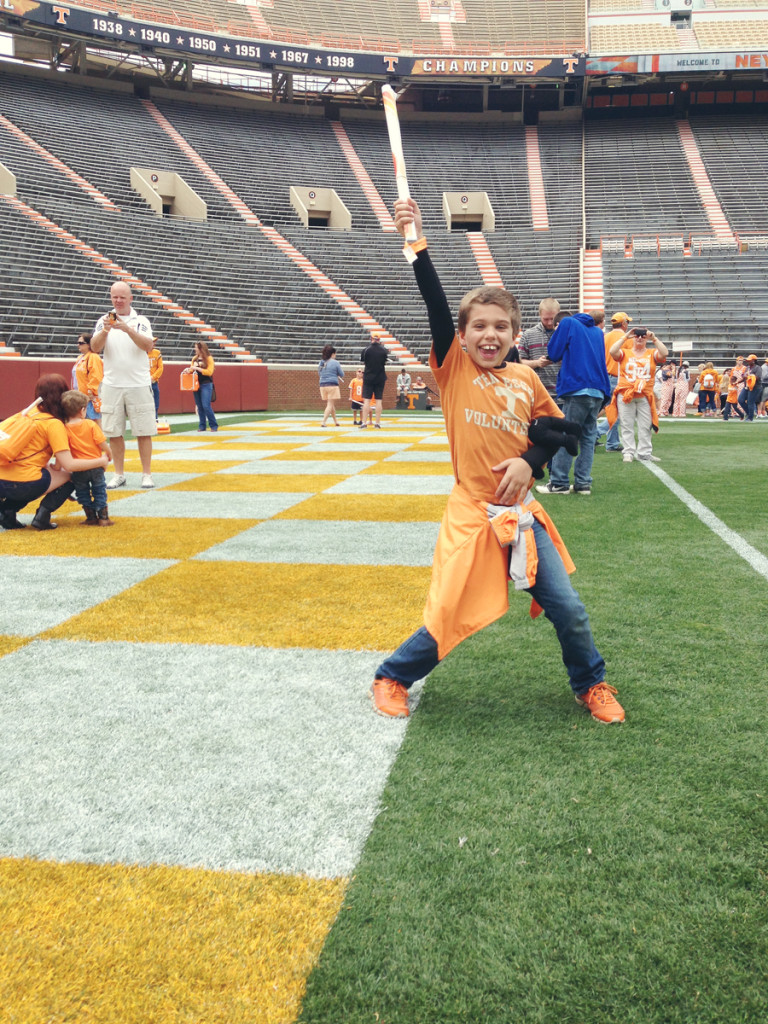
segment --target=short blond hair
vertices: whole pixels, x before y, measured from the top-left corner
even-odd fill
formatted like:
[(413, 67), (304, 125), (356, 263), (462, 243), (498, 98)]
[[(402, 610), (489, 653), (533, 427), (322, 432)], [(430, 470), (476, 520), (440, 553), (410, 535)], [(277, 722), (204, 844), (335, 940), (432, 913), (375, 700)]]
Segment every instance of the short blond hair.
[(520, 327), (521, 317), (518, 301), (511, 293), (502, 288), (491, 286), (481, 286), (465, 294), (460, 303), (458, 314), (458, 330), (463, 333), (469, 320), (470, 310), (473, 305), (487, 305), (496, 304), (509, 313), (513, 334), (517, 334)]

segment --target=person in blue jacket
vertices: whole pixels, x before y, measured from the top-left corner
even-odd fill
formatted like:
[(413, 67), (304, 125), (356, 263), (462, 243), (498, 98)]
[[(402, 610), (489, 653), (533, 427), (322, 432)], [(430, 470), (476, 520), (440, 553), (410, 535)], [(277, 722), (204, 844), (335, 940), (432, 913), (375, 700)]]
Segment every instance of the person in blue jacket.
[[(575, 458), (562, 448), (553, 457), (550, 468), (550, 478), (547, 484), (537, 486), (538, 493), (561, 494), (575, 493), (583, 495), (591, 494), (592, 477), (591, 473), (597, 435), (597, 420), (599, 412), (610, 398), (611, 388), (606, 367), (604, 337), (601, 327), (604, 321), (604, 310), (595, 310), (588, 313), (579, 313), (561, 320), (549, 341), (547, 351), (549, 359), (553, 362), (562, 362), (557, 381), (556, 393), (566, 419), (581, 424), (581, 435), (579, 441), (579, 453)], [(574, 484), (570, 485), (570, 472), (574, 464)]]

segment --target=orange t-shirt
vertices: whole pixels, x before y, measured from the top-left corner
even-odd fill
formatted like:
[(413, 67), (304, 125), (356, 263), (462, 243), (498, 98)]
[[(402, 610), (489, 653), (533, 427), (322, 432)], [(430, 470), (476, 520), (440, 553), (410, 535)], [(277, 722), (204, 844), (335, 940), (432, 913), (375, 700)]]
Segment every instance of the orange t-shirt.
[(646, 348), (642, 353), (636, 354), (633, 350), (622, 349), (619, 355), (619, 377), (616, 389), (623, 397), (631, 393), (634, 398), (643, 396), (650, 398), (653, 393), (654, 377), (657, 365), (661, 365), (665, 360), (659, 357), (658, 352), (652, 348)]
[(709, 391), (718, 389), (720, 377), (713, 369), (705, 369), (699, 376), (700, 389)]
[(29, 413), (29, 417), (37, 421), (35, 434), (13, 462), (0, 468), (0, 476), (5, 480), (20, 482), (38, 480), (42, 470), (48, 463), (53, 454), (69, 449), (69, 440), (66, 428), (62, 422), (49, 414), (38, 410), (34, 410)]
[(106, 439), (104, 433), (95, 421), (86, 418), (66, 423), (66, 429), (69, 439), (69, 447), (73, 457), (79, 459), (92, 459), (97, 458), (103, 453), (100, 446)]
[(363, 402), (362, 390), (363, 386), (363, 380), (355, 377), (349, 382), (350, 401), (359, 403)]
[(532, 368), (511, 362), (501, 369), (481, 370), (464, 351), (458, 339), (454, 338), (442, 366), (438, 367), (434, 354), (430, 354), (430, 365), (441, 392), (442, 407), (449, 441), (455, 480), (476, 500), (493, 502), (495, 492), (502, 475), (491, 468), (506, 459), (524, 454), (529, 448), (528, 429), (532, 419), (541, 416), (563, 416)]

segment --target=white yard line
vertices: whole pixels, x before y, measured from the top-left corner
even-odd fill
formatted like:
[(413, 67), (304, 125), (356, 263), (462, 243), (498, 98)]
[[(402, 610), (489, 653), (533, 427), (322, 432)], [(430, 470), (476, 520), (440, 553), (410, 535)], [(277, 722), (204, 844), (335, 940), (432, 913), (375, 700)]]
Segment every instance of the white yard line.
[(768, 580), (768, 558), (748, 543), (736, 532), (727, 526), (704, 505), (696, 499), (665, 472), (654, 464), (645, 463), (646, 468), (651, 472), (680, 499), (687, 508), (763, 577)]

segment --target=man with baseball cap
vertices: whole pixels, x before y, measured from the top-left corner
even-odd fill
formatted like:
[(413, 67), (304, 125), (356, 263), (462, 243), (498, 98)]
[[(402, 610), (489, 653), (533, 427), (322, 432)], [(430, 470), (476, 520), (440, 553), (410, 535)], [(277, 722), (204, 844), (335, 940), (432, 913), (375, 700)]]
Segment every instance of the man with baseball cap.
[[(611, 395), (617, 386), (619, 369), (615, 359), (610, 356), (610, 349), (614, 342), (625, 334), (632, 319), (627, 313), (621, 311), (613, 314), (611, 318), (611, 330), (605, 334), (605, 344), (606, 366), (611, 387)], [(620, 441), (620, 431), (618, 418), (608, 432), (605, 445), (606, 452), (621, 452), (623, 448)]]
[(738, 399), (738, 403), (746, 414), (746, 421), (753, 423), (757, 409), (762, 397), (762, 391), (761, 372), (758, 366), (758, 355), (751, 354), (746, 357), (746, 376), (743, 387)]

